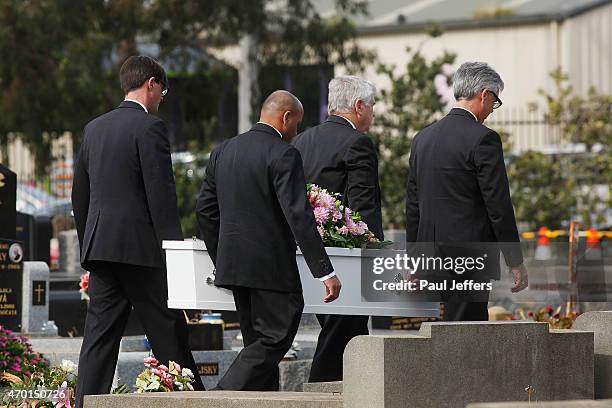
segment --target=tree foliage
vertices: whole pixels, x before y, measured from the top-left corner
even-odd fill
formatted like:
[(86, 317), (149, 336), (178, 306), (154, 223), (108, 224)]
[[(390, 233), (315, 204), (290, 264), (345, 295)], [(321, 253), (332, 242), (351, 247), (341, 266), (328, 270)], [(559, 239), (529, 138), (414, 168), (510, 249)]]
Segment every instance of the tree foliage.
[(390, 84), (390, 88), (381, 91), (379, 102), (384, 113), (376, 116), (375, 125), (370, 132), (377, 148), (379, 157), (379, 179), (382, 191), (383, 223), (387, 228), (403, 228), (405, 221), (406, 182), (408, 174), (408, 164), (411, 142), (416, 133), (439, 117), (446, 106), (434, 84), (434, 79), (442, 73), (444, 64), (453, 64), (456, 55), (447, 52), (430, 62), (425, 59), (419, 49), (413, 50), (407, 48), (408, 61), (403, 72), (397, 74), (395, 66), (380, 65), (378, 70)]
[(612, 183), (612, 152), (610, 148), (612, 141), (612, 96), (599, 93), (591, 87), (586, 96), (576, 95), (572, 87), (568, 82), (569, 78), (559, 68), (550, 73), (556, 87), (554, 93), (550, 94), (542, 90), (538, 91), (545, 100), (545, 121), (560, 133), (561, 141), (576, 152), (548, 154), (529, 151), (510, 159), (508, 170), (518, 220), (525, 222), (532, 228), (543, 226), (558, 228), (565, 226), (572, 219), (577, 218), (586, 226), (605, 223), (605, 214), (612, 204), (609, 188)]

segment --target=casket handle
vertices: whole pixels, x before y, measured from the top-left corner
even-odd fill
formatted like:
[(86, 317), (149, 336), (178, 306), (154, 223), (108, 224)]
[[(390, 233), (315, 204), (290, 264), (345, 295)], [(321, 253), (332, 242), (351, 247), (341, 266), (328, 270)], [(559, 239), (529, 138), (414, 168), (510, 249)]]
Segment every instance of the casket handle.
[(209, 285), (214, 286), (215, 279), (216, 273), (216, 269), (215, 267), (212, 271), (212, 276), (208, 276), (206, 279), (206, 284)]

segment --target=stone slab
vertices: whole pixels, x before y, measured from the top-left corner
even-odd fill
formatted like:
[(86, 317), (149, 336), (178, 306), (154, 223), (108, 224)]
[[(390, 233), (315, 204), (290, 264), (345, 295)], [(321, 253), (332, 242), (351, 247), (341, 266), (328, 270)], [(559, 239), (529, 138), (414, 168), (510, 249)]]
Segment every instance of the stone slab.
[(343, 385), (342, 381), (338, 381), (334, 382), (330, 382), (308, 383), (303, 383), (303, 391), (306, 392), (324, 393), (341, 394), (343, 389)]
[(299, 392), (303, 391), (303, 385), (308, 379), (312, 363), (312, 359), (307, 359), (305, 360), (295, 360), (283, 361), (279, 364), (280, 384), (280, 391), (288, 391)]
[(122, 337), (120, 344), (120, 352), (148, 352), (147, 348), (145, 346), (144, 339), (144, 335), (137, 336), (126, 336)]
[[(21, 326), (22, 333), (26, 334), (33, 333), (40, 333), (45, 325), (49, 320), (49, 266), (44, 262), (33, 262), (27, 261), (23, 263), (22, 321)], [(41, 292), (36, 292), (37, 288), (33, 287), (34, 281), (40, 282), (40, 289), (44, 290), (44, 294)], [(36, 296), (40, 296), (42, 305), (35, 305), (33, 300), (38, 300)]]
[(229, 391), (209, 391), (207, 392), (183, 392), (113, 395), (107, 395), (85, 396), (84, 408), (113, 408), (117, 407), (144, 408), (164, 408), (175, 406), (185, 408), (342, 408), (342, 397), (328, 394), (277, 392), (251, 392)]
[(599, 311), (595, 312), (587, 312), (577, 317), (574, 328), (578, 330), (592, 331), (594, 334), (594, 342), (595, 364), (594, 368), (595, 380), (595, 399), (612, 398), (612, 311)]
[(468, 403), (494, 401), (521, 401), (527, 398), (525, 389), (529, 384), (535, 389), (538, 400), (593, 399), (593, 333), (572, 330), (549, 330), (548, 323), (502, 321), (498, 322), (427, 322), (422, 325), (418, 336), (358, 336), (350, 341), (344, 353), (343, 395), (345, 408), (410, 408), (465, 407)]
[(612, 408), (612, 400), (608, 399), (609, 400), (583, 400), (561, 401), (539, 402), (514, 402), (492, 403), (483, 403), (469, 404), (466, 408)]

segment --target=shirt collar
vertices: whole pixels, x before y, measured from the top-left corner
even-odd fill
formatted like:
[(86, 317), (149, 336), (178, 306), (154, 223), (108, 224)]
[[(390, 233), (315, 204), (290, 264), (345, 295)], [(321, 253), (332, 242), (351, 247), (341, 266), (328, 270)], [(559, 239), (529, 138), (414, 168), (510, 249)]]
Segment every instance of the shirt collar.
[(124, 101), (126, 101), (133, 102), (138, 104), (144, 109), (147, 114), (148, 112), (148, 110), (145, 105), (138, 101), (133, 99), (125, 98)]
[(470, 113), (474, 118), (478, 123), (478, 120), (475, 114), (468, 109), (464, 108), (465, 107), (456, 106), (452, 108), (455, 109), (461, 109), (466, 111)]
[(349, 119), (343, 116), (334, 114), (334, 116), (340, 117), (341, 118), (347, 121), (353, 128), (354, 129), (356, 129), (356, 127), (354, 123)]
[(282, 140), (283, 136), (282, 133), (280, 131), (270, 124), (266, 122), (262, 121), (258, 121), (257, 123), (262, 124), (269, 126), (275, 130), (279, 135), (281, 138)]

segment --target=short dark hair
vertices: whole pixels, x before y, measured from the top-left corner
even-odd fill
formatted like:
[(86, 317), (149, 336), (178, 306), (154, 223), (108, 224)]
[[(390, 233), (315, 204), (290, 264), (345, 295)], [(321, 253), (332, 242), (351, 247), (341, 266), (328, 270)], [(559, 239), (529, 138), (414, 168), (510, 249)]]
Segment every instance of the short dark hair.
[(150, 57), (141, 55), (136, 56), (131, 56), (127, 58), (121, 67), (120, 72), (120, 81), (121, 87), (125, 94), (133, 90), (141, 87), (149, 78), (154, 77), (161, 83), (162, 88), (166, 89), (168, 82), (166, 74), (164, 69), (157, 61)]

